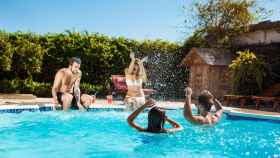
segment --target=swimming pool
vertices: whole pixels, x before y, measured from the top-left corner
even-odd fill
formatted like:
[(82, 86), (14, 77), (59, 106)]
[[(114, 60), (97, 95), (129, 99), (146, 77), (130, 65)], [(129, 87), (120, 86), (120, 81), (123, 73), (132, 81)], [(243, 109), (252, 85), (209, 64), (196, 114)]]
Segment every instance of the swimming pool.
[[(280, 157), (280, 124), (271, 122), (248, 120), (227, 120), (225, 116), (218, 125), (213, 127), (194, 126), (185, 121), (182, 115), (182, 110), (169, 110), (166, 114), (179, 121), (184, 127), (183, 131), (171, 134), (157, 134), (141, 133), (129, 127), (125, 121), (129, 113), (124, 111), (99, 111), (82, 113), (75, 111), (65, 113), (63, 112), (25, 112), (17, 114), (4, 113), (0, 115), (0, 157), (6, 158), (13, 157), (55, 158), (67, 157), (71, 158), (104, 157), (175, 157), (250, 157), (254, 158), (259, 157)], [(147, 113), (140, 115), (137, 121), (142, 124), (146, 124)]]

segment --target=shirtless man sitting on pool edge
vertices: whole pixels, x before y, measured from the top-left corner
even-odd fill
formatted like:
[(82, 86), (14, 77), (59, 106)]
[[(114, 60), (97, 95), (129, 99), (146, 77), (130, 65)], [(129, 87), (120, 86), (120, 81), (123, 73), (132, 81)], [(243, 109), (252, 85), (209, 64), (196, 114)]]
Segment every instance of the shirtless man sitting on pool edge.
[(80, 70), (81, 61), (80, 58), (75, 57), (71, 57), (69, 61), (69, 67), (67, 68), (63, 68), (59, 70), (58, 71), (55, 76), (54, 83), (52, 89), (52, 97), (55, 107), (58, 107), (58, 104), (62, 105), (63, 111), (67, 111), (70, 107), (76, 109), (83, 111), (87, 109), (91, 102), (92, 97), (88, 95), (85, 94), (81, 95), (79, 85), (80, 87), (80, 82), (82, 74)]

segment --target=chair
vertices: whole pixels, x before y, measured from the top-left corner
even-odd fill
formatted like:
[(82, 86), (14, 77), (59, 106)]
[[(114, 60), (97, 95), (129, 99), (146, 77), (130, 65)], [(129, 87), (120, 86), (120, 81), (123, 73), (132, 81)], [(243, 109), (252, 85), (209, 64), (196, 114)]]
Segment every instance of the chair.
[(251, 96), (233, 95), (224, 95), (224, 104), (227, 105), (228, 105), (234, 101), (238, 101), (240, 103), (240, 107), (243, 108), (247, 100), (251, 100), (255, 102), (256, 109), (259, 109), (262, 102), (271, 102), (273, 106), (273, 110), (276, 111), (277, 111), (278, 107), (280, 104), (280, 98), (279, 94), (280, 90), (280, 84), (276, 84), (274, 85), (273, 85), (264, 91), (262, 95), (260, 96)]
[(250, 96), (234, 95), (224, 95), (224, 105), (229, 105), (234, 102), (237, 101), (239, 104), (242, 109), (245, 105), (246, 101), (246, 100), (250, 99)]
[(113, 85), (113, 90), (114, 92), (125, 93), (127, 92), (127, 88), (125, 76), (123, 75), (113, 75), (111, 76)]
[(252, 96), (252, 100), (254, 101), (256, 105), (256, 109), (259, 109), (260, 107), (260, 103), (263, 102), (271, 102), (273, 106), (273, 110), (276, 111), (277, 111), (277, 109), (280, 103), (280, 95), (279, 97), (280, 91), (280, 84), (278, 83), (279, 84), (275, 84), (271, 86), (263, 92), (262, 96)]
[[(111, 76), (112, 78), (113, 87), (113, 92), (120, 93), (126, 93), (127, 91), (126, 79), (124, 75), (113, 75)], [(147, 89), (143, 88), (144, 93), (147, 97), (148, 96), (155, 93), (157, 91), (153, 89)]]

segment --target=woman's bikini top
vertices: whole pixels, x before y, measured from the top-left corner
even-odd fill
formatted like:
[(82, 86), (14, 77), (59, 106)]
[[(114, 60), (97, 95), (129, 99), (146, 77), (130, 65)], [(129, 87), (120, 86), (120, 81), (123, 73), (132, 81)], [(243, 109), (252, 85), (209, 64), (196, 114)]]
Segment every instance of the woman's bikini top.
[(127, 79), (126, 78), (126, 82), (127, 86), (142, 86), (142, 79), (135, 80)]

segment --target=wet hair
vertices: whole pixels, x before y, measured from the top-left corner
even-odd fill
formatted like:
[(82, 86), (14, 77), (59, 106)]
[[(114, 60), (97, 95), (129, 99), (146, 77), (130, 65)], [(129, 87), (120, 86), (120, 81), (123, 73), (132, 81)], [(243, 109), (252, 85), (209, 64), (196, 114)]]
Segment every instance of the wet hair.
[(211, 102), (211, 99), (213, 99), (213, 96), (209, 91), (205, 90), (198, 96), (198, 101), (199, 103), (203, 108), (205, 110), (208, 112), (210, 112), (211, 108), (213, 104), (213, 102)]
[(166, 115), (165, 116), (165, 111), (161, 110), (157, 107), (153, 107), (148, 113), (148, 128), (146, 129), (148, 133), (149, 132), (156, 133), (160, 133), (165, 131), (164, 127)]
[(75, 62), (79, 64), (81, 64), (81, 59), (78, 57), (73, 57), (69, 59), (69, 64), (71, 65)]

